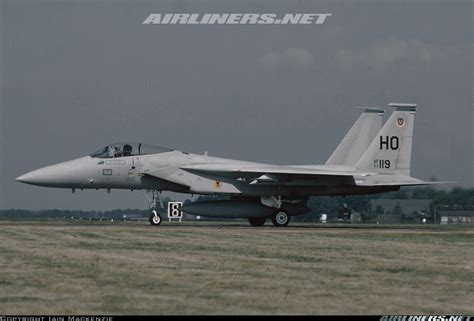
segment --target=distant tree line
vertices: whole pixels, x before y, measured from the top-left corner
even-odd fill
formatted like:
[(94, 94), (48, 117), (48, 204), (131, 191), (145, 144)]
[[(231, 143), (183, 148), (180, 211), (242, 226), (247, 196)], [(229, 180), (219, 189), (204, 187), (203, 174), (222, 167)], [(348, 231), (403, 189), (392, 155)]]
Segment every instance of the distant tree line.
[(117, 218), (130, 217), (148, 217), (150, 214), (149, 210), (135, 209), (117, 209), (106, 211), (95, 211), (73, 210), (66, 210), (54, 209), (34, 211), (21, 209), (8, 209), (6, 210), (0, 210), (0, 217), (3, 218), (64, 218), (68, 219), (72, 218), (76, 219), (81, 218), (89, 218), (98, 219), (102, 218), (106, 219)]
[[(330, 217), (336, 216), (343, 203), (346, 203), (349, 208), (361, 214), (363, 220), (368, 221), (372, 220), (379, 214), (383, 214), (383, 210), (380, 206), (372, 208), (370, 200), (383, 198), (386, 199), (426, 199), (431, 200), (428, 215), (433, 216), (435, 206), (444, 205), (456, 205), (456, 209), (465, 209), (472, 210), (474, 207), (474, 188), (467, 189), (461, 188), (454, 188), (448, 191), (438, 190), (428, 187), (420, 187), (416, 188), (403, 188), (398, 191), (380, 194), (368, 195), (346, 196), (336, 196), (332, 197), (326, 196), (310, 197), (307, 204), (312, 210), (311, 212), (294, 217), (294, 221), (315, 221), (319, 219), (319, 214), (326, 213)], [(150, 214), (149, 209), (119, 209), (103, 211), (65, 210), (55, 209), (35, 211), (19, 209), (6, 209), (0, 211), (0, 218), (94, 218), (92, 219), (109, 218), (138, 217), (147, 218)], [(195, 201), (225, 199), (222, 197), (214, 197), (204, 196), (199, 198)], [(401, 213), (402, 209), (401, 207), (393, 210)], [(165, 197), (164, 202), (165, 207), (169, 199)], [(192, 201), (186, 200), (185, 204)]]
[[(367, 195), (345, 196), (336, 196), (310, 197), (308, 204), (312, 211), (294, 218), (295, 221), (316, 221), (321, 213), (326, 213), (330, 217), (334, 217), (343, 204), (346, 203), (352, 210), (360, 213), (363, 221), (369, 221), (374, 220), (378, 214), (383, 214), (383, 208), (379, 206), (372, 208), (371, 200), (378, 199), (422, 199), (431, 200), (429, 207), (428, 217), (432, 218), (434, 214), (434, 207), (440, 205), (458, 205), (457, 209), (471, 209), (474, 205), (474, 188), (464, 189), (466, 188), (454, 188), (448, 191), (435, 189), (430, 187), (418, 187), (414, 188), (402, 188), (398, 191), (379, 194)], [(399, 204), (394, 210), (396, 213), (401, 214), (403, 209)]]

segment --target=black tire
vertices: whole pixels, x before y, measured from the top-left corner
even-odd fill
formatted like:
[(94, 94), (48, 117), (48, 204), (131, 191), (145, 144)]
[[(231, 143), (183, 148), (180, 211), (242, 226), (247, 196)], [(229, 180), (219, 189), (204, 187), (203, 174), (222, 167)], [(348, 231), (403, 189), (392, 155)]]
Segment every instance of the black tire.
[(251, 225), (254, 226), (263, 226), (265, 224), (266, 220), (266, 218), (250, 218), (248, 219)]
[(290, 218), (286, 212), (282, 210), (277, 210), (279, 211), (276, 211), (272, 218), (272, 222), (274, 226), (279, 227), (284, 227), (288, 225), (289, 223)]
[(149, 218), (149, 220), (150, 224), (154, 226), (159, 226), (161, 224), (162, 220), (162, 219), (158, 212), (154, 211), (153, 210)]

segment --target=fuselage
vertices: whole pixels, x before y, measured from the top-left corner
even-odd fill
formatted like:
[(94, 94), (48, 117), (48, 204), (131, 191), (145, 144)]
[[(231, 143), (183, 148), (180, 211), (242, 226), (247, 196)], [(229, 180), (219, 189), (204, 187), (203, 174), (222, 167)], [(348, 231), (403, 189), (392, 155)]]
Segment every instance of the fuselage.
[[(125, 189), (136, 190), (143, 189), (208, 195), (219, 194), (254, 197), (280, 195), (285, 198), (302, 199), (312, 195), (348, 195), (378, 193), (399, 189), (393, 186), (375, 187), (369, 187), (349, 185), (329, 184), (323, 180), (317, 181), (296, 183), (292, 185), (253, 185), (244, 180), (235, 179), (231, 177), (197, 174), (181, 169), (181, 167), (205, 164), (218, 164), (242, 168), (256, 166), (273, 166), (267, 164), (229, 159), (189, 153), (173, 150), (165, 150), (158, 153), (112, 157), (106, 157), (88, 156), (42, 168), (28, 173), (17, 178), (18, 181), (39, 186), (74, 189)], [(300, 168), (319, 168), (323, 166), (303, 165)]]

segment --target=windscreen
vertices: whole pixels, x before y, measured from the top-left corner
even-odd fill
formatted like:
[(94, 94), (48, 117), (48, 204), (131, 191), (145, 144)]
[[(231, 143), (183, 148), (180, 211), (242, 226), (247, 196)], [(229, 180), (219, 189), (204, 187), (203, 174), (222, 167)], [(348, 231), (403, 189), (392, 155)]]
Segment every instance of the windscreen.
[(118, 143), (112, 144), (102, 148), (94, 153), (90, 154), (91, 157), (98, 158), (112, 158), (133, 156), (142, 155), (155, 154), (173, 151), (170, 149), (153, 145), (140, 143), (124, 142), (126, 143)]

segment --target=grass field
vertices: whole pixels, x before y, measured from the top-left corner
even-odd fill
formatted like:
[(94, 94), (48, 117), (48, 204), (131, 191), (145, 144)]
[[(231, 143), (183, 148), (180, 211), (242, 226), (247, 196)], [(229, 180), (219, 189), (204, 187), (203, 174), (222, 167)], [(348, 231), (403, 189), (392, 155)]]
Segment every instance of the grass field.
[(351, 314), (474, 314), (474, 229), (470, 227), (327, 225), (294, 224), (288, 228), (261, 227), (253, 228), (244, 223), (201, 224), (164, 222), (158, 229), (144, 222), (126, 223), (98, 223), (62, 221), (0, 221), (0, 314), (66, 314), (70, 313), (93, 314)]

